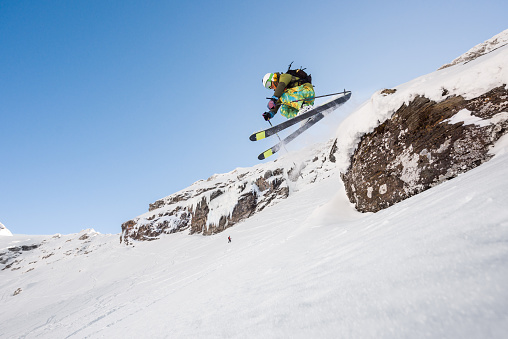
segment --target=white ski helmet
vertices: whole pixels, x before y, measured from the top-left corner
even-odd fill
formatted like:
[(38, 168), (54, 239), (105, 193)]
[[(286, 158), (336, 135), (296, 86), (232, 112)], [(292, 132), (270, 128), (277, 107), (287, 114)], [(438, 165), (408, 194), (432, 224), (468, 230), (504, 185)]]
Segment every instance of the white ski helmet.
[(272, 81), (273, 79), (275, 74), (273, 73), (267, 73), (263, 78), (263, 80), (262, 81), (265, 88), (270, 89), (271, 85), (272, 85)]

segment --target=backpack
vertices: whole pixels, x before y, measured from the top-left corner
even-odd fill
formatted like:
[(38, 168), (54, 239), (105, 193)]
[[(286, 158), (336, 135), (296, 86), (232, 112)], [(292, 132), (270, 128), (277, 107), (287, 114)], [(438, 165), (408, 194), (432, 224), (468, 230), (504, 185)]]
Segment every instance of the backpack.
[(293, 62), (288, 66), (288, 70), (284, 73), (286, 73), (299, 78), (301, 80), (294, 81), (300, 85), (306, 83), (311, 83), (312, 85), (312, 79), (311, 74), (307, 74), (304, 70), (305, 70), (305, 68), (301, 68), (293, 70), (291, 68)]

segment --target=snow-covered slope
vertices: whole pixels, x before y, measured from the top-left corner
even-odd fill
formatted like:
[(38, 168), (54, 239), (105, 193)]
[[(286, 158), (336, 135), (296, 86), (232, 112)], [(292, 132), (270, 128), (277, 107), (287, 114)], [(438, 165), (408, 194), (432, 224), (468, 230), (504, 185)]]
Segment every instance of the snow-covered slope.
[(1, 222), (0, 225), (0, 236), (12, 236), (12, 234)]
[[(10, 267), (0, 271), (0, 338), (11, 338), (188, 337), (219, 337), (258, 338), (262, 337), (323, 338), (504, 338), (508, 330), (508, 196), (508, 138), (504, 137), (495, 151), (499, 154), (493, 160), (461, 176), (376, 214), (359, 214), (352, 209), (336, 175), (309, 186), (272, 207), (261, 212), (224, 233), (205, 237), (180, 233), (167, 236), (158, 241), (136, 243), (135, 247), (120, 245), (117, 236), (100, 235), (92, 230), (65, 236), (17, 236), (0, 238), (0, 252), (3, 258), (17, 252), (22, 254), (6, 264)], [(226, 242), (229, 234), (233, 242)]]

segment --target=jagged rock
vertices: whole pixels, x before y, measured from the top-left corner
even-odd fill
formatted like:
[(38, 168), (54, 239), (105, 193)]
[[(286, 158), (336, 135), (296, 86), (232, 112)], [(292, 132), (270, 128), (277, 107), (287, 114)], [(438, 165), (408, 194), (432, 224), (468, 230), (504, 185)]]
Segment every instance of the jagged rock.
[(385, 96), (396, 93), (396, 89), (385, 89), (381, 91), (381, 93), (384, 97)]
[(176, 195), (171, 197), (169, 201), (161, 200), (159, 200), (149, 205), (149, 211), (151, 211), (159, 208), (165, 206), (163, 205), (174, 204), (183, 201), (187, 200), (188, 198), (188, 196), (184, 195)]
[[(201, 233), (204, 231), (207, 221), (209, 211), (209, 207), (205, 197), (203, 197), (195, 209), (192, 215), (191, 234), (197, 233)], [(205, 229), (205, 233), (207, 233)]]
[(329, 157), (330, 161), (334, 163), (336, 162), (336, 160), (335, 153), (336, 153), (338, 149), (337, 144), (337, 140), (335, 139), (332, 146), (330, 150)]
[(32, 245), (25, 245), (21, 246), (21, 250), (24, 251), (30, 251), (39, 247), (41, 245), (39, 244), (34, 244)]
[(231, 215), (231, 223), (236, 223), (251, 216), (255, 212), (257, 205), (257, 194), (254, 192), (250, 192), (241, 196)]
[[(471, 100), (466, 100), (460, 96), (452, 96), (441, 102), (435, 102), (420, 96), (399, 108), (390, 119), (381, 124), (370, 133), (364, 135), (351, 158), (350, 166), (346, 172), (341, 174), (349, 198), (360, 212), (376, 212), (467, 171), (490, 159), (489, 148), (503, 135), (507, 133), (508, 125), (508, 93), (504, 85)], [(463, 117), (468, 118), (465, 123)]]

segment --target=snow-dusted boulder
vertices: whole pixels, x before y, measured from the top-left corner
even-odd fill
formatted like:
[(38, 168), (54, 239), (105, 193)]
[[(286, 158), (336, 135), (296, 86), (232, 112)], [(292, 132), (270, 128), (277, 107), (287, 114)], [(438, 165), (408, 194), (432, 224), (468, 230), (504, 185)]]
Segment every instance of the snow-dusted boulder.
[(419, 78), (393, 89), (378, 92), (356, 114), (376, 122), (371, 128), (362, 135), (349, 161), (349, 165), (341, 174), (350, 201), (362, 212), (376, 212), (480, 165), (491, 158), (489, 151), (500, 137), (508, 132), (508, 58), (508, 30), (474, 48), (446, 68)]
[(1, 222), (0, 225), (0, 236), (12, 236), (12, 234)]

